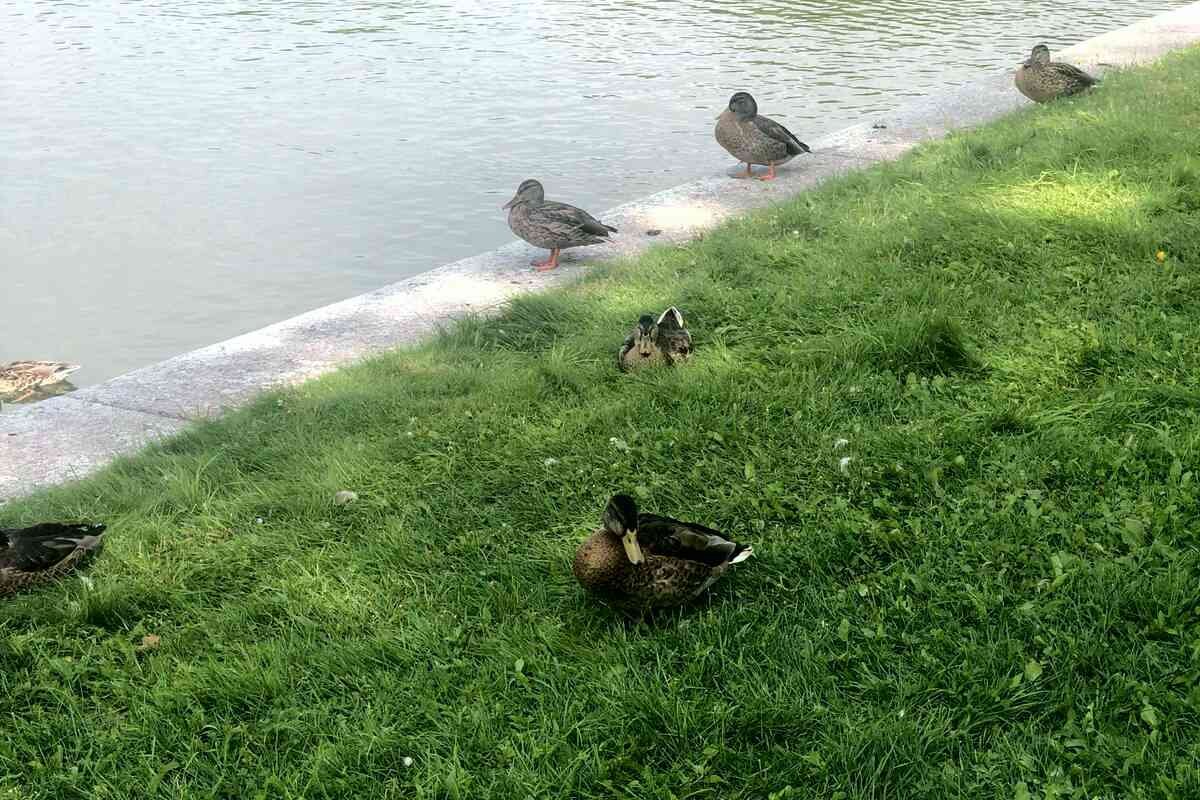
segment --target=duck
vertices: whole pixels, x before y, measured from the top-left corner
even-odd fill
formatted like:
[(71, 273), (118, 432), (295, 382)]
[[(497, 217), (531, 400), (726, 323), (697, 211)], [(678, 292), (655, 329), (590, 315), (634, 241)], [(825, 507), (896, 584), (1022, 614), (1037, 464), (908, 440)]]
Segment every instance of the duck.
[(602, 525), (579, 545), (571, 568), (577, 581), (586, 591), (623, 609), (646, 611), (683, 605), (700, 595), (725, 573), (731, 565), (741, 563), (753, 555), (753, 547), (733, 542), (717, 531), (701, 525), (639, 511), (636, 501), (626, 493), (610, 497), (602, 517)]
[(106, 527), (104, 524), (87, 522), (77, 523), (48, 522), (24, 528), (0, 529), (0, 597), (13, 594), (31, 587), (52, 582), (63, 577), (88, 562), (102, 550)]
[(572, 205), (546, 200), (543, 185), (535, 179), (527, 179), (520, 184), (513, 198), (501, 208), (508, 210), (508, 225), (517, 236), (534, 246), (551, 250), (550, 255), (545, 261), (534, 261), (530, 263), (540, 272), (557, 268), (560, 251), (564, 249), (604, 243), (612, 233), (618, 233), (617, 228), (599, 221), (589, 213)]
[(775, 180), (777, 166), (786, 163), (798, 155), (812, 152), (810, 147), (800, 140), (781, 124), (770, 118), (758, 114), (756, 101), (749, 93), (740, 91), (730, 97), (727, 109), (718, 116), (715, 131), (716, 141), (732, 155), (740, 161), (746, 162), (746, 172), (737, 176), (741, 178), (753, 177), (752, 164), (768, 165), (768, 172), (761, 180)]
[(62, 362), (44, 361), (16, 361), (0, 366), (0, 402), (21, 402), (45, 387), (64, 382), (69, 375), (81, 368), (80, 365)]
[(1037, 103), (1043, 103), (1082, 92), (1098, 83), (1098, 79), (1071, 64), (1052, 61), (1049, 48), (1044, 44), (1039, 44), (1032, 49), (1030, 56), (1016, 71), (1014, 79), (1015, 86), (1023, 95)]
[(641, 315), (636, 326), (625, 340), (618, 353), (617, 364), (622, 371), (627, 372), (647, 366), (664, 364), (670, 366), (687, 359), (693, 351), (691, 336), (685, 326), (682, 314), (675, 306), (667, 308), (656, 320), (650, 313)]

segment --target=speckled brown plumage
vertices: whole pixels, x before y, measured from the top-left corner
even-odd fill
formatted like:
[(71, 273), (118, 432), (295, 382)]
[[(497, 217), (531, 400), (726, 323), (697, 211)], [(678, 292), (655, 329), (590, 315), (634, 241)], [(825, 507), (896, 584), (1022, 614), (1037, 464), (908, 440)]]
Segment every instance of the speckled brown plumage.
[[(626, 495), (617, 495), (609, 502), (603, 527), (589, 536), (578, 548), (573, 563), (573, 573), (581, 586), (596, 596), (623, 608), (647, 610), (681, 605), (696, 597), (725, 573), (730, 565), (741, 562), (753, 554), (752, 548), (732, 542), (710, 528), (652, 514), (638, 514), (634, 500)], [(634, 563), (627, 548), (622, 544), (622, 534), (633, 533), (640, 547), (641, 563)]]
[(745, 92), (738, 92), (731, 97), (727, 109), (718, 117), (714, 133), (718, 143), (737, 159), (748, 164), (744, 176), (749, 177), (751, 164), (767, 165), (770, 169), (765, 179), (773, 178), (775, 167), (786, 163), (799, 154), (812, 152), (810, 148), (778, 122), (757, 113), (757, 104), (753, 97)]
[(45, 523), (40, 525), (19, 529), (0, 529), (0, 597), (58, 580), (81, 566), (102, 550), (105, 526), (100, 524)]
[(662, 365), (671, 366), (687, 359), (691, 354), (693, 349), (691, 336), (684, 324), (682, 314), (673, 306), (662, 313), (656, 321), (652, 315), (642, 315), (633, 331), (627, 336), (618, 352), (617, 362), (620, 369), (628, 372), (649, 366)]
[(563, 203), (545, 200), (543, 186), (537, 181), (529, 178), (520, 185), (515, 196), (504, 206), (509, 210), (508, 221), (509, 227), (518, 237), (535, 246), (551, 250), (551, 257), (545, 262), (534, 262), (534, 266), (550, 268), (557, 266), (558, 252), (564, 249), (603, 243), (611, 233), (617, 232), (616, 228), (601, 222), (582, 209)]
[(43, 361), (14, 361), (0, 367), (0, 402), (19, 402), (33, 395), (45, 387), (64, 382), (69, 375), (80, 368), (78, 365), (61, 362)]
[(1017, 71), (1014, 77), (1015, 86), (1025, 96), (1038, 103), (1043, 103), (1082, 92), (1097, 83), (1097, 79), (1071, 64), (1051, 61), (1050, 50), (1044, 45), (1037, 45), (1032, 51), (1029, 59), (1025, 61)]

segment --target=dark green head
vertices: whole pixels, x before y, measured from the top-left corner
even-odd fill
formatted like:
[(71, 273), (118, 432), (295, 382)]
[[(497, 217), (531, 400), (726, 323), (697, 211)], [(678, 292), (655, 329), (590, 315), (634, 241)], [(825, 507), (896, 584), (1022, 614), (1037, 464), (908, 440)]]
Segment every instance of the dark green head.
[(610, 499), (603, 514), (603, 527), (607, 533), (621, 540), (626, 554), (630, 562), (636, 565), (645, 562), (645, 557), (637, 540), (638, 530), (638, 511), (636, 501), (627, 494), (617, 494)]
[(1032, 49), (1030, 57), (1023, 65), (1029, 67), (1036, 65), (1046, 64), (1050, 62), (1051, 56), (1049, 48), (1044, 44), (1039, 44)]
[(533, 205), (541, 205), (544, 201), (544, 189), (541, 183), (534, 179), (527, 179), (520, 184), (513, 198), (501, 208), (505, 209), (509, 209), (521, 203), (530, 203)]
[(757, 105), (755, 100), (748, 92), (737, 92), (731, 98), (728, 106), (729, 110), (734, 112), (739, 118), (744, 119), (752, 118), (757, 115)]

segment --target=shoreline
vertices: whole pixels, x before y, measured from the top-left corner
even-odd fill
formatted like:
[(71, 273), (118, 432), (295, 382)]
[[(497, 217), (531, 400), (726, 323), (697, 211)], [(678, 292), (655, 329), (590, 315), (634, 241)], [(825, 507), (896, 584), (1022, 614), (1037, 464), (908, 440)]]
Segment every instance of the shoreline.
[[(1012, 70), (982, 74), (969, 86), (929, 98), (810, 142), (815, 152), (789, 162), (773, 183), (731, 180), (738, 168), (731, 164), (727, 173), (711, 175), (602, 212), (599, 216), (621, 229), (612, 243), (576, 251), (556, 272), (536, 273), (527, 264), (539, 251), (518, 241), (274, 324), (30, 406), (7, 406), (0, 416), (0, 502), (88, 474), (158, 438), (178, 432), (194, 420), (212, 417), (245, 404), (266, 389), (294, 384), (380, 352), (422, 340), (438, 328), (466, 315), (492, 312), (517, 295), (561, 286), (587, 273), (587, 265), (640, 253), (653, 246), (686, 242), (734, 216), (788, 199), (845, 173), (899, 157), (917, 145), (996, 118), (1029, 103), (1012, 86)], [(1084, 41), (1055, 55), (1087, 69), (1143, 64), (1200, 40), (1200, 3), (1194, 3)]]

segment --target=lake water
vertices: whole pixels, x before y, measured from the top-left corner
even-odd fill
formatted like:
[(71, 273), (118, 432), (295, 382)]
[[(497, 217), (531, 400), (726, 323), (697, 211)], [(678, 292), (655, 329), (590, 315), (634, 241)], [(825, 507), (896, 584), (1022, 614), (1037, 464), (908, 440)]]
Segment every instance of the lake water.
[(1017, 64), (1037, 40), (1063, 46), (1185, 3), (1136, 0), (995, 0), (991, 2), (696, 0), (551, 0), (517, 3), (417, 0), (386, 2), (183, 0), (80, 0), (69, 2), (18, 0), (0, 4), (0, 362), (21, 358), (70, 360), (85, 364), (76, 383), (86, 385), (510, 241), (501, 206), (524, 177), (539, 177), (552, 197), (599, 210), (733, 165), (712, 139), (712, 122), (734, 90), (746, 89), (803, 139), (814, 138), (998, 67)]

